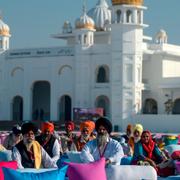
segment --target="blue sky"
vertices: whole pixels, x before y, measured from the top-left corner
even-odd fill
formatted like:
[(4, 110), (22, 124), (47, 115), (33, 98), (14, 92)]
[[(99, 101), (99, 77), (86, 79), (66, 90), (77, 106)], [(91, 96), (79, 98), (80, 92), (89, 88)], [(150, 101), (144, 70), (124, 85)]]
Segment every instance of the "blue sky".
[[(2, 13), (3, 21), (10, 26), (12, 36), (10, 42), (10, 48), (42, 47), (54, 46), (63, 45), (62, 40), (59, 40), (50, 38), (50, 35), (56, 33), (61, 32), (61, 28), (65, 20), (69, 20), (73, 25), (76, 18), (80, 16), (82, 12), (82, 8), (83, 0), (0, 0), (0, 8)], [(146, 29), (144, 34), (153, 37), (160, 28), (165, 29), (168, 34), (168, 42), (174, 44), (180, 45), (180, 9), (179, 11), (180, 4), (180, 0), (145, 0), (144, 5), (149, 8), (144, 12), (144, 23), (151, 25)], [(98, 0), (87, 0), (87, 9), (94, 7)], [(111, 5), (111, 1), (107, 0), (108, 4)]]

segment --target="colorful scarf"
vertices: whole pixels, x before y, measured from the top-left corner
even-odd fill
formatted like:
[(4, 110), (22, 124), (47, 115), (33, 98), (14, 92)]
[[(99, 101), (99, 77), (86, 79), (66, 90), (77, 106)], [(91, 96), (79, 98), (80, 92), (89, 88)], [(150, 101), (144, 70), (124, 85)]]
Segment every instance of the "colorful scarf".
[(145, 144), (142, 140), (141, 138), (141, 142), (144, 150), (147, 152), (148, 156), (148, 158), (152, 159), (153, 153), (152, 155), (154, 148), (155, 144), (153, 140), (152, 139), (150, 131), (143, 131), (142, 136), (146, 133), (149, 134), (149, 142)]
[(35, 163), (35, 167), (36, 169), (40, 169), (41, 165), (42, 157), (41, 148), (40, 144), (36, 141), (33, 141), (33, 142), (32, 146), (34, 155)]

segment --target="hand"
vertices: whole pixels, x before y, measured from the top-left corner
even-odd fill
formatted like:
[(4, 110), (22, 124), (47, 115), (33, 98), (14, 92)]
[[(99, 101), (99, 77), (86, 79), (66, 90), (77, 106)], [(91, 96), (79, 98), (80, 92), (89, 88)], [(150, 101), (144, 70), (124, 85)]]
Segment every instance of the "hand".
[(107, 165), (111, 163), (112, 162), (108, 159), (107, 158), (105, 164)]

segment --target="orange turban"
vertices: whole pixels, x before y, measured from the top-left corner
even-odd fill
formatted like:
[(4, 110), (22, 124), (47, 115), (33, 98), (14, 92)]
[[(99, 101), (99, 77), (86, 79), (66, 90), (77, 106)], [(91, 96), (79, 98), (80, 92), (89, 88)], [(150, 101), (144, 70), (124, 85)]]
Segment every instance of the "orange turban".
[(84, 128), (87, 128), (90, 132), (90, 133), (94, 130), (95, 126), (95, 123), (92, 121), (88, 120), (83, 122), (80, 124), (80, 131), (83, 131)]
[(54, 124), (49, 122), (44, 122), (42, 125), (42, 130), (41, 128), (42, 132), (46, 132), (44, 131), (49, 130), (51, 134), (52, 133), (54, 132)]

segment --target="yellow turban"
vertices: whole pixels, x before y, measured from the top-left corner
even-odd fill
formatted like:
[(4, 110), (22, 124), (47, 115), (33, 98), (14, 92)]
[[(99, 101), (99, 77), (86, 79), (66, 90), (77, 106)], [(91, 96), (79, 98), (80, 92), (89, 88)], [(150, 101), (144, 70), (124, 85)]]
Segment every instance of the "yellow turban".
[(143, 126), (140, 124), (135, 124), (133, 130), (133, 132), (138, 131), (140, 134), (141, 135), (143, 131)]

